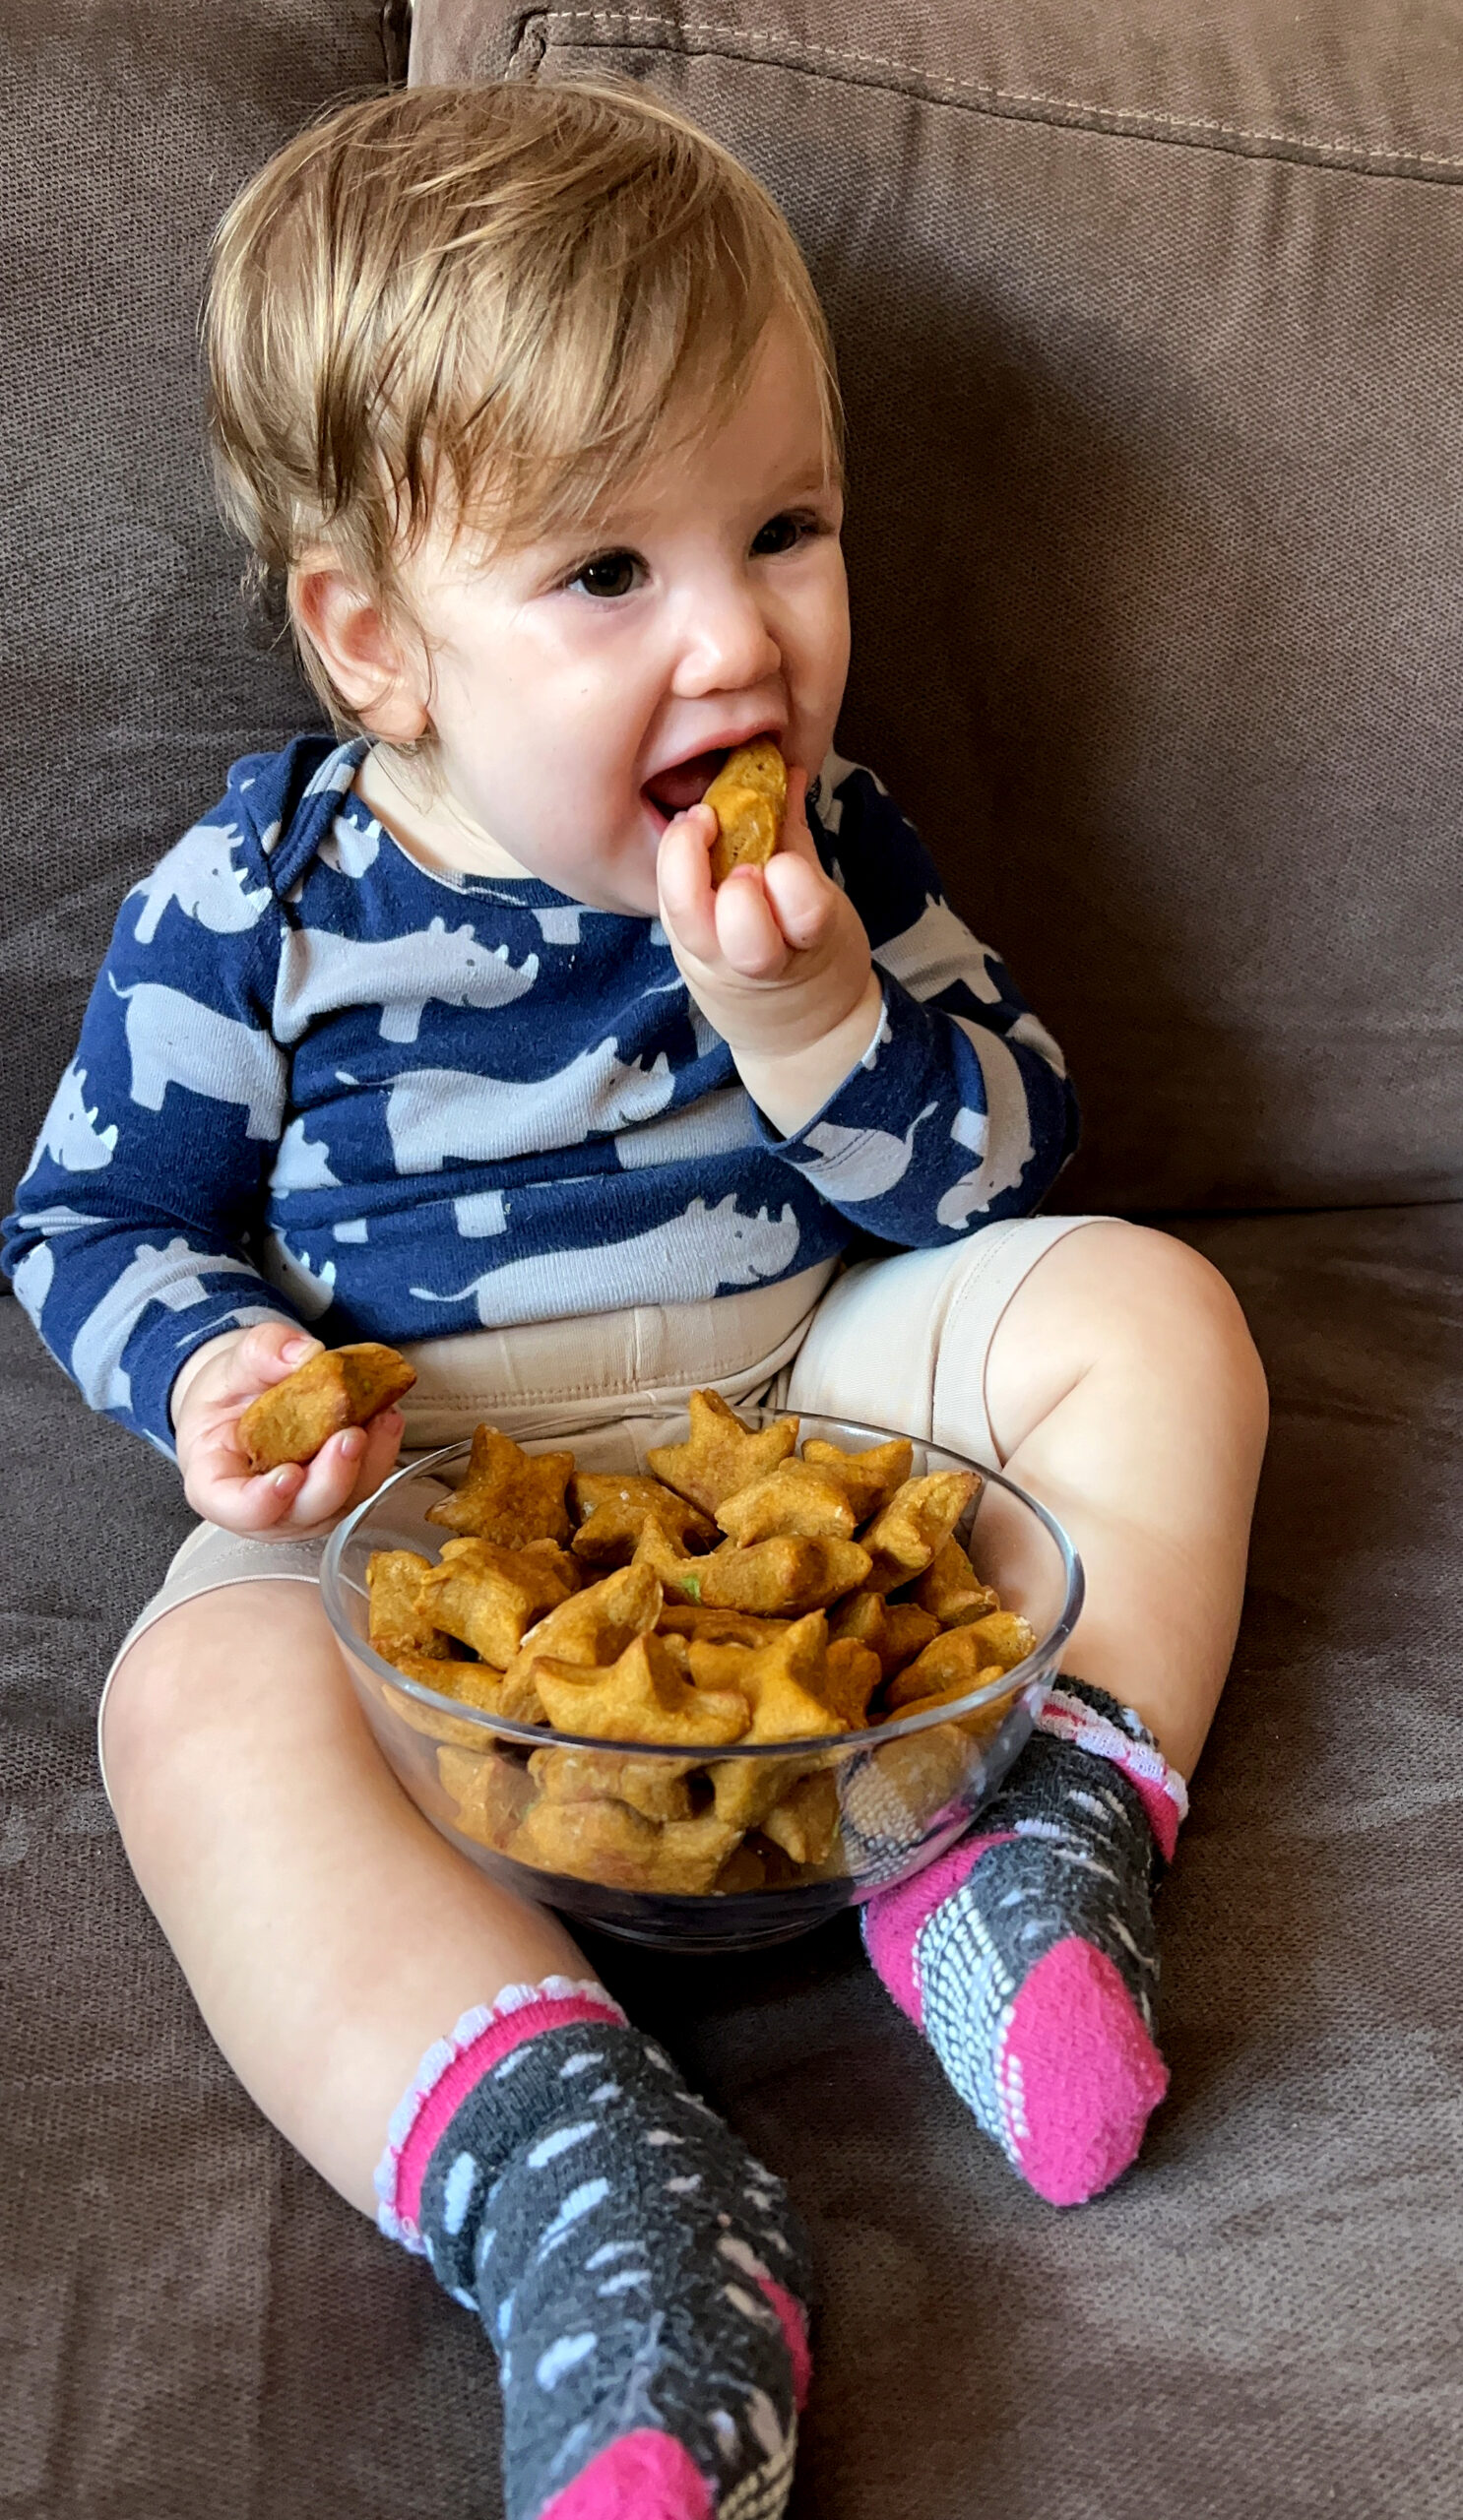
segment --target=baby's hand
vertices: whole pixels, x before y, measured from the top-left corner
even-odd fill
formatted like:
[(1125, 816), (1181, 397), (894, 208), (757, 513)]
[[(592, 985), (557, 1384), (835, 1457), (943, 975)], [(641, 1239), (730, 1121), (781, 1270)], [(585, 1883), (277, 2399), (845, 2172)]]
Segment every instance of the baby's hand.
[(876, 1024), (878, 1000), (866, 931), (848, 898), (823, 872), (805, 819), (806, 773), (791, 769), (781, 847), (765, 867), (737, 866), (717, 889), (710, 883), (709, 852), (718, 833), (715, 812), (703, 804), (673, 818), (663, 835), (658, 861), (661, 918), (681, 976), (708, 1020), (729, 1043), (747, 1088), (777, 1126), (790, 1133), (813, 1114), (862, 1053)]
[(381, 1411), (367, 1425), (333, 1434), (311, 1462), (254, 1475), (236, 1439), (236, 1424), (245, 1405), (319, 1353), (324, 1344), (282, 1320), (254, 1325), (212, 1343), (185, 1366), (174, 1388), (172, 1411), (178, 1460), (189, 1504), (206, 1520), (243, 1536), (295, 1537), (330, 1522), (377, 1488), (394, 1467), (405, 1424), (396, 1407)]

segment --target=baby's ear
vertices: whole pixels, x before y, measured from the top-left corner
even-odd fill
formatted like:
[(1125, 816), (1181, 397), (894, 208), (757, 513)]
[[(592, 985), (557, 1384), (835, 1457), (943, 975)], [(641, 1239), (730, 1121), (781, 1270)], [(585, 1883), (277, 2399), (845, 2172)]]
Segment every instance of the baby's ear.
[(347, 576), (332, 553), (307, 552), (289, 572), (289, 603), (298, 630), (316, 651), (333, 684), (369, 732), (389, 742), (410, 743), (427, 731), (429, 723), (417, 665), (407, 653), (376, 602)]

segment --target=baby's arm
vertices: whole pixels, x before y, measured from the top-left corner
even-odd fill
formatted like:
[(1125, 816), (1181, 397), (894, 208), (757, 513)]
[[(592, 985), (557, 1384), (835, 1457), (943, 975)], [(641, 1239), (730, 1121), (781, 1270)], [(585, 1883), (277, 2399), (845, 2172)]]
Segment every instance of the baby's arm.
[(855, 772), (838, 789), (836, 881), (824, 869), (803, 817), (804, 779), (792, 773), (783, 847), (765, 869), (739, 868), (714, 894), (704, 859), (714, 818), (702, 807), (671, 824), (662, 845), (662, 917), (691, 993), (732, 1047), (742, 1081), (763, 1114), (769, 1143), (832, 1204), (880, 1238), (914, 1248), (938, 1245), (987, 1218), (1027, 1214), (1037, 1206), (1076, 1142), (1076, 1107), (1055, 1044), (1025, 1007), (1003, 969), (944, 903), (936, 871), (908, 824), (865, 772)]
[(218, 836), (243, 858), (238, 901), (254, 919), (219, 930), (194, 917), (158, 921), (154, 906), (163, 868), (121, 905), (107, 956), (89, 1003), (76, 1055), (52, 1102), (5, 1231), (4, 1263), (42, 1340), (88, 1401), (179, 1461), (190, 1502), (206, 1518), (241, 1532), (304, 1528), (329, 1516), (388, 1470), (402, 1421), (373, 1425), (366, 1445), (337, 1436), (310, 1468), (251, 1477), (230, 1432), (244, 1405), (319, 1349), (251, 1256), (285, 1119), (287, 1066), (269, 1025), (280, 922), (262, 854), (253, 865), (251, 836), (231, 824)]

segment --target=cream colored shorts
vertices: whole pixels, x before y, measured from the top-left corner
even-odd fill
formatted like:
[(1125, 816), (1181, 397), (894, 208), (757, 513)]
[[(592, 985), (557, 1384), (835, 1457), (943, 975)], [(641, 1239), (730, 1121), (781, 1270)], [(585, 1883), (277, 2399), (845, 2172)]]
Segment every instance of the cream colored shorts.
[[(647, 1307), (422, 1342), (404, 1350), (419, 1378), (402, 1406), (407, 1421), (403, 1458), (463, 1438), (483, 1418), (516, 1437), (543, 1437), (679, 1406), (693, 1388), (716, 1388), (732, 1403), (760, 1402), (904, 1432), (1000, 1468), (985, 1396), (986, 1363), (994, 1332), (1012, 1296), (1048, 1249), (1092, 1217), (1042, 1217), (989, 1224), (961, 1245), (863, 1262), (835, 1275), (836, 1263), (710, 1303)], [(317, 1581), (327, 1533), (295, 1541), (251, 1540), (201, 1522), (177, 1551), (158, 1591), (129, 1629), (106, 1676), (98, 1709), (98, 1749), (107, 1694), (122, 1657), (150, 1626), (181, 1603), (236, 1582), (273, 1579)]]

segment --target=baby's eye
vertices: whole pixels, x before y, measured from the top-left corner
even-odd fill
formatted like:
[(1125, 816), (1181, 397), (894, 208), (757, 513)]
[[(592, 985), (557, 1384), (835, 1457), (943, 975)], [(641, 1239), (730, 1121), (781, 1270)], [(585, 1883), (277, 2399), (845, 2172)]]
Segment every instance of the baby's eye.
[(633, 552), (616, 550), (598, 555), (582, 567), (568, 583), (571, 590), (580, 590), (596, 598), (613, 599), (629, 594), (637, 583), (642, 564)]
[(752, 551), (755, 556), (778, 556), (794, 548), (812, 530), (813, 522), (808, 516), (787, 511), (768, 521), (753, 539)]

